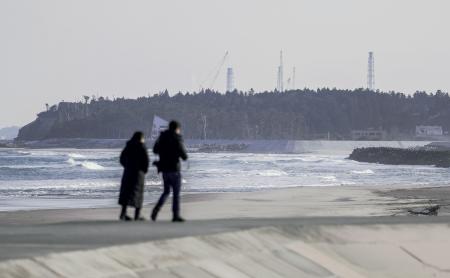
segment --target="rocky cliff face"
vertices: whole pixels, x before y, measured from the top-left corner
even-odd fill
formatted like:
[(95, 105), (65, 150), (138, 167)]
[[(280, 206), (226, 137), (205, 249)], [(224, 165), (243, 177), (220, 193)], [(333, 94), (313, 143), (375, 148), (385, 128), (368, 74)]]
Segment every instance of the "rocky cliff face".
[(49, 138), (53, 128), (58, 125), (61, 125), (67, 122), (78, 119), (82, 119), (89, 116), (87, 104), (77, 103), (62, 102), (57, 106), (51, 107), (48, 111), (42, 112), (38, 114), (36, 120), (26, 125), (20, 129), (18, 134), (17, 141), (32, 140), (40, 140), (44, 139)]
[(39, 113), (36, 120), (28, 124), (20, 129), (16, 141), (27, 141), (40, 140), (52, 138), (77, 138), (120, 139), (129, 138), (130, 134), (137, 130), (141, 130), (146, 133), (150, 133), (153, 114), (149, 112), (147, 117), (143, 118), (138, 111), (129, 104), (137, 102), (134, 100), (122, 100), (111, 101), (102, 98), (88, 103), (78, 103), (62, 102), (57, 105), (53, 106), (47, 111)]
[(57, 113), (52, 113), (44, 112), (39, 114), (36, 120), (26, 125), (20, 129), (18, 134), (17, 141), (28, 140), (38, 140), (45, 139), (56, 121), (57, 121)]

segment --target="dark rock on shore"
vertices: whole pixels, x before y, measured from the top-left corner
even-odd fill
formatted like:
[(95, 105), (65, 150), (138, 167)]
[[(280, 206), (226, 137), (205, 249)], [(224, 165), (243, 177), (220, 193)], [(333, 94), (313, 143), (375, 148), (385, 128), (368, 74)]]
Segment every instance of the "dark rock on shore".
[(349, 159), (361, 162), (377, 163), (395, 165), (432, 165), (438, 167), (450, 167), (450, 150), (441, 150), (420, 148), (408, 149), (397, 148), (379, 147), (370, 147), (366, 148), (357, 148), (350, 154)]

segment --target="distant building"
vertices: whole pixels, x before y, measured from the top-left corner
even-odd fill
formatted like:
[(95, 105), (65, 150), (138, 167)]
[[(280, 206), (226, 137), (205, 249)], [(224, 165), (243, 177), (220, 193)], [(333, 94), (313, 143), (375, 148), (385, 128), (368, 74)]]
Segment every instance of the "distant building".
[(416, 136), (419, 137), (438, 136), (443, 136), (444, 133), (443, 132), (442, 126), (416, 126)]
[(235, 88), (234, 81), (234, 74), (233, 69), (234, 68), (230, 67), (228, 68), (227, 69), (227, 73), (226, 88), (226, 92), (233, 92)]
[(380, 129), (376, 129), (368, 128), (370, 129), (358, 130), (352, 130), (351, 132), (352, 140), (362, 140), (373, 141), (384, 140), (386, 137), (386, 133), (384, 130)]

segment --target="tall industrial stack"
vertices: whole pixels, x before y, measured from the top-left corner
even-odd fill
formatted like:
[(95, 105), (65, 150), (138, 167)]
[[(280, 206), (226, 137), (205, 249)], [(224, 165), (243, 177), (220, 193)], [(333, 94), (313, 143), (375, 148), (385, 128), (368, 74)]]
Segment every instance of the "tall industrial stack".
[(277, 91), (279, 92), (283, 92), (284, 90), (283, 72), (283, 54), (281, 50), (280, 53), (280, 64), (278, 68), (277, 83)]
[(296, 78), (296, 69), (297, 68), (293, 67), (292, 74), (292, 84), (291, 89), (294, 90), (296, 89), (296, 82), (295, 84)]
[(374, 54), (373, 52), (369, 52), (368, 63), (367, 82), (367, 88), (370, 90), (375, 90), (375, 80), (374, 61)]
[(227, 70), (227, 75), (226, 88), (226, 92), (230, 92), (234, 91), (235, 88), (234, 83), (234, 74), (233, 69), (232, 67), (228, 67)]

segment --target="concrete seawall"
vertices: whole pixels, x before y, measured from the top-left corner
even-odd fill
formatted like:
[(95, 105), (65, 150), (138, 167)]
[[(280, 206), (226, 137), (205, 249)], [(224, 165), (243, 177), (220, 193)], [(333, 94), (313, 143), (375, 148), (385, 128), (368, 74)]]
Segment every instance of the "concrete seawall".
[[(450, 269), (447, 255), (450, 248), (450, 227), (446, 224), (407, 224), (385, 225), (356, 225), (302, 227), (297, 225), (269, 227), (209, 235), (188, 237), (95, 249), (95, 250), (56, 253), (29, 259), (10, 260), (0, 263), (0, 278), (34, 277), (135, 277), (169, 278), (190, 277), (203, 278), (296, 277), (450, 277)], [(424, 242), (424, 234), (428, 238)]]
[[(244, 152), (265, 153), (309, 153), (313, 152), (340, 153), (350, 154), (354, 148), (369, 147), (382, 147), (405, 148), (419, 146), (423, 146), (431, 142), (423, 141), (339, 141), (317, 140), (195, 140), (189, 139), (184, 141), (188, 147), (196, 147), (204, 145), (223, 145), (241, 144), (246, 145)], [(123, 148), (126, 142), (126, 139), (95, 139), (73, 138), (67, 139), (51, 139), (34, 141), (20, 142), (21, 146), (32, 148), (87, 148), (91, 149), (100, 148)], [(152, 145), (152, 141), (148, 141), (148, 146)]]

